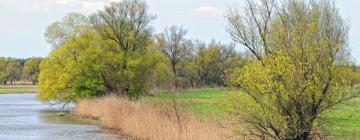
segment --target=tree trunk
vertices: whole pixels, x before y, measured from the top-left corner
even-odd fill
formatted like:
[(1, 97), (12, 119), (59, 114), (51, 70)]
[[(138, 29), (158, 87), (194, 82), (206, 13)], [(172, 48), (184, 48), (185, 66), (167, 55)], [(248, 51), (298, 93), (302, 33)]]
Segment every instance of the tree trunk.
[(176, 64), (174, 63), (172, 63), (173, 79), (173, 83), (174, 93), (176, 91), (177, 87), (177, 83), (176, 80), (177, 82), (176, 77), (177, 74), (176, 69)]
[(297, 140), (308, 140), (309, 138), (310, 132), (304, 132), (304, 133), (299, 136), (298, 136)]
[(304, 132), (298, 136), (294, 138), (287, 138), (284, 140), (309, 140), (309, 138), (310, 132)]
[[(130, 89), (130, 85), (128, 77), (123, 73), (124, 79), (124, 83), (122, 84), (126, 84), (125, 85), (122, 90), (123, 94), (131, 98), (130, 99), (131, 101), (132, 99), (132, 97), (130, 96), (133, 96), (129, 94)], [(128, 67), (127, 66), (128, 62), (127, 57), (128, 59), (128, 55), (127, 51), (128, 51), (126, 48), (125, 53), (125, 57), (124, 57), (125, 59), (123, 61), (123, 67), (122, 72), (125, 72), (126, 71)]]

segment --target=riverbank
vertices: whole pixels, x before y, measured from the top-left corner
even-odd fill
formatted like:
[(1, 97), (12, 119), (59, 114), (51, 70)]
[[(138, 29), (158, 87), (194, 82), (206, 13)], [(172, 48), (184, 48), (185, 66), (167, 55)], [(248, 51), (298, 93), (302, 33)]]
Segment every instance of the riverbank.
[(162, 105), (161, 107), (150, 104), (143, 101), (136, 102), (132, 102), (125, 98), (113, 96), (109, 96), (90, 100), (86, 100), (79, 102), (74, 110), (74, 114), (80, 116), (99, 120), (103, 126), (109, 129), (121, 131), (121, 132), (141, 139), (158, 140), (202, 140), (217, 140), (230, 139), (228, 129), (224, 128), (221, 124), (207, 120), (203, 120), (201, 121), (195, 117), (192, 113), (182, 109), (174, 100), (171, 104)]
[(36, 85), (26, 84), (18, 84), (14, 85), (0, 85), (0, 94), (4, 94), (17, 93), (37, 93), (38, 91), (37, 87)]

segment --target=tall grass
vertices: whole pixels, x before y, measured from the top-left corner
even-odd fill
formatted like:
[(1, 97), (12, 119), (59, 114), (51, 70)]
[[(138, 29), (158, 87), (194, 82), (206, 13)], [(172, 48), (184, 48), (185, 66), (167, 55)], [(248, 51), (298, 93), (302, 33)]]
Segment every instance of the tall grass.
[(111, 129), (118, 130), (128, 135), (136, 137), (136, 138), (152, 140), (220, 140), (229, 139), (227, 129), (220, 127), (218, 124), (210, 122), (200, 122), (190, 113), (179, 111), (174, 104), (168, 106), (174, 106), (174, 109), (168, 109), (168, 107), (160, 108), (141, 102), (132, 102), (122, 97), (110, 96), (100, 98), (85, 100), (78, 103), (74, 110), (75, 114), (80, 116), (99, 119), (104, 127)]

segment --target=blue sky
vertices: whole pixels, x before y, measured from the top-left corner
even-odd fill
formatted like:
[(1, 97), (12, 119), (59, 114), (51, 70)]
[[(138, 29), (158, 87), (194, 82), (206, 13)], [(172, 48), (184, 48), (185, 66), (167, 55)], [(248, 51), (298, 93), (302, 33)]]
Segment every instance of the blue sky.
[[(25, 58), (36, 56), (46, 56), (50, 50), (50, 46), (44, 41), (43, 34), (47, 26), (53, 22), (60, 19), (69, 12), (79, 12), (85, 14), (90, 14), (100, 9), (105, 5), (114, 0), (0, 0), (0, 56), (10, 57)], [(223, 14), (226, 10), (226, 7), (230, 4), (232, 0), (146, 0), (149, 5), (152, 12), (157, 15), (157, 19), (152, 23), (157, 32), (163, 31), (166, 26), (173, 25), (182, 25), (189, 30), (187, 38), (196, 38), (207, 42), (213, 39), (227, 43), (231, 42), (230, 38), (225, 31)], [(349, 20), (351, 26), (349, 44), (352, 50), (352, 53), (358, 64), (360, 64), (360, 37), (360, 1), (356, 0), (336, 0), (337, 5), (343, 17)]]

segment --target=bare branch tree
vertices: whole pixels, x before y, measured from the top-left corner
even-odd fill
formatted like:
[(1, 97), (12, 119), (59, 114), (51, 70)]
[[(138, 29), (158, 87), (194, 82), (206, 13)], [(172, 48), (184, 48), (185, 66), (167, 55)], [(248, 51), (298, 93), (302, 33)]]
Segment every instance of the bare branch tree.
[(135, 51), (139, 49), (143, 49), (147, 45), (149, 44), (149, 39), (151, 36), (152, 27), (148, 24), (155, 19), (155, 16), (150, 13), (148, 6), (144, 1), (140, 0), (125, 0), (118, 3), (112, 3), (103, 10), (91, 16), (91, 21), (97, 31), (105, 38), (116, 42), (119, 47), (126, 52), (129, 51)]
[(171, 27), (166, 29), (164, 33), (162, 33), (157, 36), (157, 40), (159, 48), (161, 51), (170, 61), (171, 66), (173, 74), (173, 87), (175, 91), (177, 87), (176, 76), (177, 78), (177, 65), (190, 51), (190, 46), (184, 37), (186, 35), (187, 31), (182, 27), (175, 26), (171, 26)]
[(258, 60), (262, 60), (262, 55), (266, 54), (271, 53), (271, 49), (269, 43), (267, 39), (268, 38), (270, 21), (273, 15), (274, 9), (276, 6), (275, 0), (262, 0), (258, 3), (255, 3), (255, 1), (247, 0), (245, 10), (240, 10), (240, 8), (235, 6), (230, 8), (226, 14), (227, 26), (227, 30), (230, 35), (235, 42), (239, 43), (249, 49), (249, 50)]

